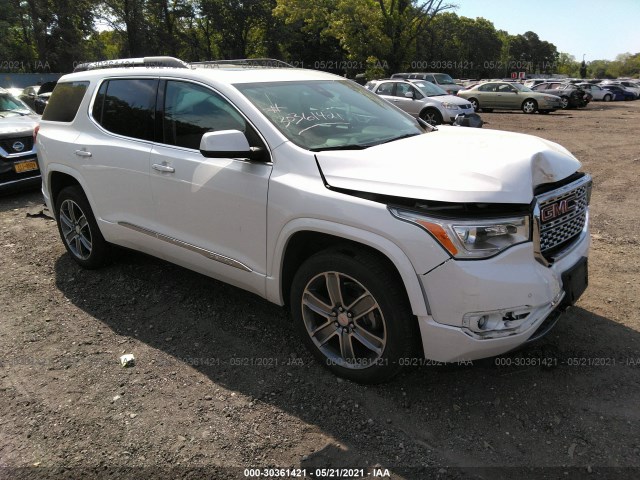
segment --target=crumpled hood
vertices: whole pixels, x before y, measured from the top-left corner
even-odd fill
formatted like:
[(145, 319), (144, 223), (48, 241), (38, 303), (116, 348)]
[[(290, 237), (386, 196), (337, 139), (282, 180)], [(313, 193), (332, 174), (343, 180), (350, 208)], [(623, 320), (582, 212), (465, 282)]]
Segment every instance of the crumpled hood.
[(23, 116), (17, 115), (11, 115), (0, 119), (0, 138), (24, 136), (31, 136), (35, 127), (39, 124), (40, 117), (34, 114), (32, 115), (27, 115)]
[(494, 130), (446, 126), (441, 126), (437, 131), (368, 148), (364, 150), (318, 152), (316, 156), (321, 170), (328, 184), (333, 187), (364, 192), (419, 199), (449, 202), (477, 202), (529, 204), (532, 200), (534, 188), (538, 185), (562, 180), (578, 170), (581, 164), (570, 152), (560, 145), (534, 136)]

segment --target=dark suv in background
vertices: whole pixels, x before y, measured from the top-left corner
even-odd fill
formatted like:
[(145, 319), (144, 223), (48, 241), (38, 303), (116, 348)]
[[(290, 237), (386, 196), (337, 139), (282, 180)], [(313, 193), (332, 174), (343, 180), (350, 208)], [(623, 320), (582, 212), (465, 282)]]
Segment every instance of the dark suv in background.
[(19, 99), (11, 95), (7, 90), (0, 88), (0, 193), (22, 187), (40, 185), (41, 179), (34, 143), (34, 130), (38, 126), (40, 117)]
[(555, 95), (561, 98), (563, 109), (572, 108), (580, 108), (585, 107), (592, 100), (592, 95), (581, 88), (570, 83), (562, 82), (544, 82), (530, 88), (534, 91), (548, 94)]

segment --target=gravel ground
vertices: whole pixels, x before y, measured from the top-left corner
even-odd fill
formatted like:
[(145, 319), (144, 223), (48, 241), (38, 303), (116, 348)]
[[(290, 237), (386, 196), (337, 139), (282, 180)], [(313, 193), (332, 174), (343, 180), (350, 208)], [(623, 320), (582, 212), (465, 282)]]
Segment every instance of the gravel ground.
[[(388, 478), (640, 478), (640, 314), (640, 256), (638, 203), (640, 170), (640, 101), (589, 105), (585, 110), (557, 112), (546, 116), (513, 112), (482, 114), (488, 128), (530, 133), (558, 142), (574, 152), (594, 178), (590, 287), (575, 307), (566, 313), (549, 337), (517, 353), (464, 365), (433, 365), (411, 368), (386, 386), (363, 386), (340, 380), (323, 370), (299, 344), (286, 311), (253, 295), (164, 262), (133, 252), (121, 252), (113, 265), (97, 271), (81, 271), (66, 254), (37, 191), (0, 198), (0, 478), (247, 478), (244, 468), (305, 468), (310, 479), (321, 475), (317, 468), (363, 468), (366, 479), (389, 470)], [(136, 366), (122, 369), (117, 358), (126, 352), (136, 355)], [(287, 479), (300, 472), (278, 472)]]

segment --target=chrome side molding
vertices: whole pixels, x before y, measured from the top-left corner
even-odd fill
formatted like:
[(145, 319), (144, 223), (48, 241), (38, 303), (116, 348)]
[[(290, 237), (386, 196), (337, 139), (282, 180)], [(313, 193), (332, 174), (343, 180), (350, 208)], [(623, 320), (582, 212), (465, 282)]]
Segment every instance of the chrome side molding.
[(128, 228), (137, 232), (142, 233), (166, 242), (186, 249), (202, 255), (207, 258), (244, 271), (252, 272), (251, 268), (239, 261), (229, 257), (205, 249), (181, 240), (127, 222), (118, 222), (118, 225)]

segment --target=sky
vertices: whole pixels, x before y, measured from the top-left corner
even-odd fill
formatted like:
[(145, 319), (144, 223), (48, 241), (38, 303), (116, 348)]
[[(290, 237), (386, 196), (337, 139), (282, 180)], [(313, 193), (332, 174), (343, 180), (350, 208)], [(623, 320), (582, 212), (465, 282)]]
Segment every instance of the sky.
[(513, 35), (533, 31), (543, 40), (554, 44), (559, 51), (571, 54), (580, 62), (585, 55), (585, 61), (598, 60), (614, 60), (617, 55), (625, 52), (636, 53), (640, 52), (640, 0), (613, 0), (597, 2), (590, 0), (450, 0), (459, 7), (453, 11), (459, 15), (473, 18), (482, 17), (492, 22), (497, 30), (505, 30)]

